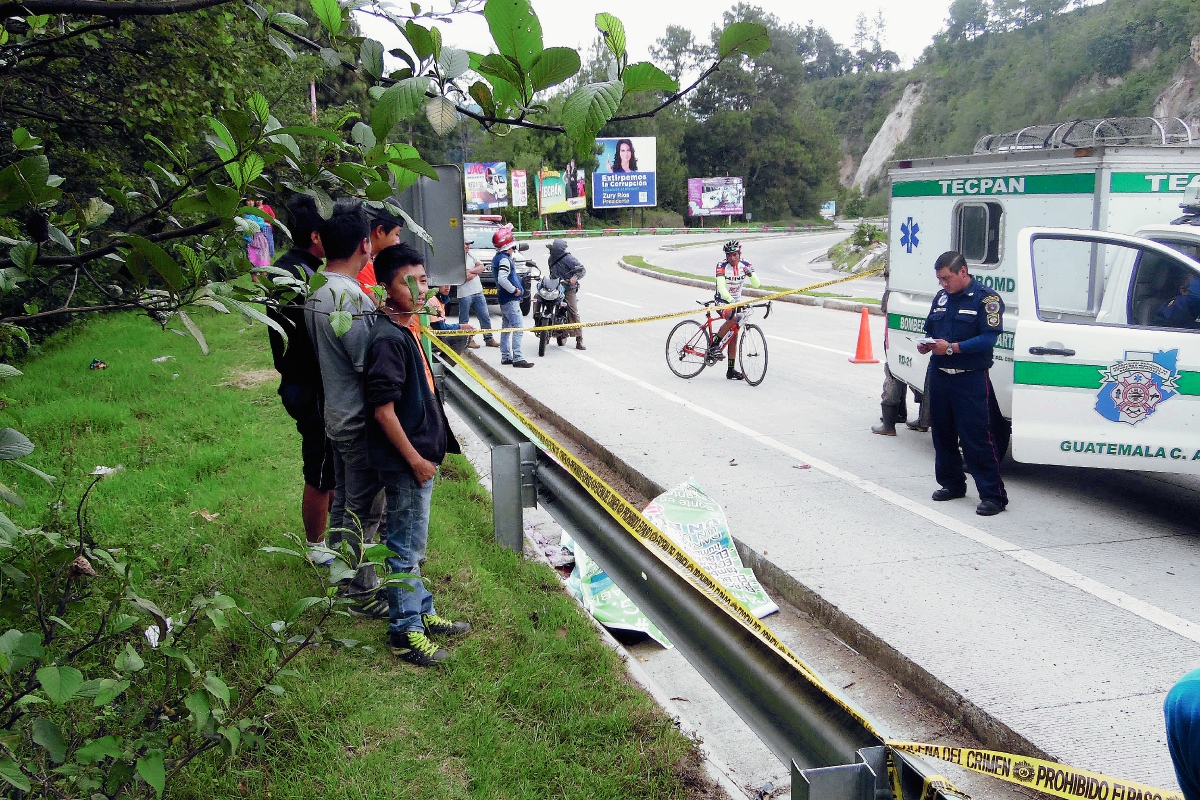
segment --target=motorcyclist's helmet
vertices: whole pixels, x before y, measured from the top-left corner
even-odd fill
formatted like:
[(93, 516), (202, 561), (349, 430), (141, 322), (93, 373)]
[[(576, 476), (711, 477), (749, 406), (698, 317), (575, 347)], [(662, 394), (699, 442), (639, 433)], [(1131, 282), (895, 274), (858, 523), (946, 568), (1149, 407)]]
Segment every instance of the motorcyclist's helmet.
[(740, 242), (736, 240), (730, 240), (723, 245), (723, 250), (725, 254), (736, 253), (740, 253), (741, 249)]
[(492, 241), (493, 245), (496, 250), (504, 250), (505, 248), (514, 244), (515, 240), (513, 233), (513, 228), (510, 223), (496, 230), (492, 237)]

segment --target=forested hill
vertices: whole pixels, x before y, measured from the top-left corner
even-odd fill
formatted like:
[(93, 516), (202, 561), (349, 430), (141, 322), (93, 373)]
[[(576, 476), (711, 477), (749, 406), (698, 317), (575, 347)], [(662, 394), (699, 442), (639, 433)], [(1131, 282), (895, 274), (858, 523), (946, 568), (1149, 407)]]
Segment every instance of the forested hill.
[[(843, 162), (843, 180), (854, 177), (864, 153), (908, 87), (910, 104), (916, 102), (907, 136), (895, 146), (894, 157), (969, 153), (981, 135), (1012, 130), (1028, 125), (1074, 119), (1116, 116), (1165, 116), (1200, 119), (1200, 3), (1195, 0), (1113, 0), (1068, 11), (1066, 0), (955, 0), (949, 10), (947, 24), (911, 70), (888, 72), (860, 71), (813, 82), (814, 98), (841, 134), (843, 150), (855, 163)], [(880, 188), (878, 180), (863, 181), (859, 180), (866, 192)]]

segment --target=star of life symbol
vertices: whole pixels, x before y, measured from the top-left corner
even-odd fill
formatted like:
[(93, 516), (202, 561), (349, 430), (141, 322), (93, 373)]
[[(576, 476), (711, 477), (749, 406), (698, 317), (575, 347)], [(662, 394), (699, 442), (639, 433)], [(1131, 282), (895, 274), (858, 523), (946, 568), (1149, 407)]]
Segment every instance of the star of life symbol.
[(919, 247), (919, 240), (917, 235), (920, 230), (919, 224), (914, 222), (913, 218), (909, 216), (906, 223), (902, 223), (901, 228), (902, 233), (901, 242), (901, 246), (906, 248), (906, 252), (911, 254), (914, 248)]
[(1126, 351), (1124, 360), (1117, 361), (1102, 371), (1102, 385), (1097, 395), (1095, 410), (1102, 416), (1112, 421), (1136, 425), (1153, 414), (1159, 405), (1177, 394), (1177, 369), (1178, 349), (1155, 353)]

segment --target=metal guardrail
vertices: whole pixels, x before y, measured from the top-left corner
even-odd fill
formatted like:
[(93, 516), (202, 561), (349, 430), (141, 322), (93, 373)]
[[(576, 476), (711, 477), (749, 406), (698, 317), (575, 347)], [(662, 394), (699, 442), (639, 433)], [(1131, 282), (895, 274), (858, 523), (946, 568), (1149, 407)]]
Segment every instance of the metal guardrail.
[[(887, 767), (888, 751), (880, 739), (799, 673), (781, 654), (730, 616), (715, 611), (711, 600), (683, 574), (667, 567), (628, 532), (564, 467), (534, 444), (529, 435), (470, 377), (453, 365), (437, 362), (434, 374), (446, 399), (481, 439), (493, 449), (493, 491), (497, 542), (516, 550), (522, 541), (521, 508), (539, 502), (670, 639), (696, 669), (783, 763), (792, 765), (792, 800), (895, 800)], [(959, 800), (931, 785), (932, 771), (923, 760), (900, 752), (892, 754), (904, 798)]]

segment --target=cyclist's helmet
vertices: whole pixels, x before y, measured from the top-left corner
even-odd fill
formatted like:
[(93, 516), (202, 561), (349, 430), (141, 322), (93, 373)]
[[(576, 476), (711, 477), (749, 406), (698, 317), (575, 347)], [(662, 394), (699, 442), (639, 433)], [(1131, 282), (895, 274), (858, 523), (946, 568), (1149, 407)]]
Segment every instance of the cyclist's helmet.
[(730, 240), (723, 245), (723, 250), (726, 254), (738, 252), (740, 253), (741, 249), (740, 241), (735, 240)]
[(515, 240), (513, 233), (513, 228), (510, 223), (498, 229), (492, 236), (492, 241), (493, 245), (497, 250), (501, 250), (513, 244)]

